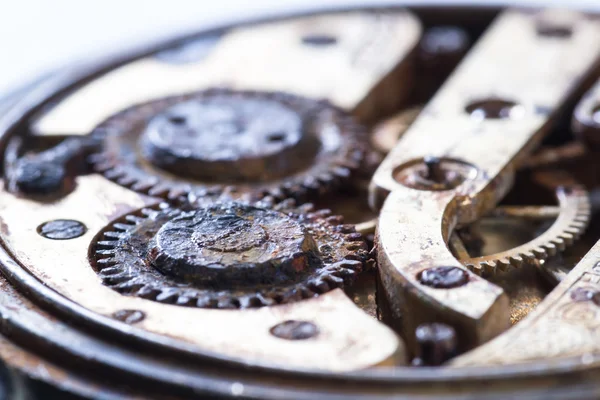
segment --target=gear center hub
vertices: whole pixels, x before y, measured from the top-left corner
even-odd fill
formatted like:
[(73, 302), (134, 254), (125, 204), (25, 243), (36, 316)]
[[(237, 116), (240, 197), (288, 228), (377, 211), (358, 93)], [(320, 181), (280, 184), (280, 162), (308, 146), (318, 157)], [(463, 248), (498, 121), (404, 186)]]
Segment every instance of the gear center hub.
[[(235, 182), (242, 182), (250, 180), (266, 180), (288, 175), (307, 165), (318, 151), (318, 138), (307, 129), (307, 124), (298, 112), (277, 100), (246, 95), (235, 95), (217, 94), (203, 98), (185, 101), (171, 107), (151, 119), (140, 138), (140, 146), (143, 157), (154, 165), (172, 173), (189, 178)], [(293, 157), (301, 153), (303, 157)]]
[(243, 204), (230, 203), (186, 212), (164, 224), (151, 241), (147, 257), (148, 262), (162, 273), (187, 283), (194, 283), (217, 287), (221, 286), (231, 288), (232, 284), (244, 286), (259, 284), (270, 284), (292, 282), (305, 275), (318, 260), (318, 250), (314, 240), (304, 227), (286, 215), (277, 211), (263, 209)]

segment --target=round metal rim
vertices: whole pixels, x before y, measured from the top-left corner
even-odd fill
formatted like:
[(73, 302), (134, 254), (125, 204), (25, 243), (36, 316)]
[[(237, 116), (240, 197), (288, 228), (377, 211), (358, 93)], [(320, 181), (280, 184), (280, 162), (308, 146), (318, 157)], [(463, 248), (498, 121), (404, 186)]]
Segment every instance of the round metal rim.
[[(253, 364), (189, 348), (182, 348), (180, 342), (172, 343), (159, 336), (136, 331), (130, 326), (93, 313), (67, 299), (45, 286), (14, 261), (4, 249), (0, 249), (0, 269), (3, 275), (31, 300), (54, 312), (71, 317), (75, 316), (85, 325), (102, 326), (105, 330), (119, 335), (123, 338), (132, 338), (142, 343), (182, 354), (192, 355), (205, 362), (225, 363), (227, 367), (245, 371), (268, 373), (294, 378), (335, 380), (341, 383), (373, 383), (388, 385), (413, 385), (438, 383), (443, 384), (453, 383), (462, 384), (475, 383), (482, 380), (516, 380), (557, 377), (580, 373), (584, 370), (588, 373), (599, 371), (600, 363), (584, 365), (575, 357), (565, 359), (548, 366), (541, 362), (536, 362), (500, 367), (424, 368), (397, 367), (390, 369), (373, 369), (344, 373), (334, 373), (323, 371), (283, 369), (270, 366)], [(151, 46), (125, 51), (98, 61), (68, 68), (46, 78), (33, 87), (18, 94), (20, 98), (8, 107), (0, 117), (0, 147), (4, 147), (8, 138), (23, 127), (25, 122), (50, 103), (87, 82), (112, 69), (170, 46), (189, 37), (219, 31), (238, 25), (238, 21), (179, 36)], [(367, 7), (339, 7), (318, 12), (369, 9), (378, 9), (389, 5), (385, 4)], [(249, 24), (281, 18), (272, 17), (267, 19), (257, 19), (243, 22)], [(291, 18), (312, 13), (286, 14), (285, 18)], [(399, 7), (413, 4), (410, 1), (393, 5)], [(488, 4), (480, 8), (486, 9), (498, 4)]]

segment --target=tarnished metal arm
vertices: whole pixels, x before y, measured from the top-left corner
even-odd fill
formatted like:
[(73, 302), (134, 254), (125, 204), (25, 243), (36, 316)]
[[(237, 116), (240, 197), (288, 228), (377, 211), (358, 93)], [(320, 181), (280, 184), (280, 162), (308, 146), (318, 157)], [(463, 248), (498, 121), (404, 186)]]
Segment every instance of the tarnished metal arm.
[(477, 275), (495, 271), (467, 271), (447, 248), (448, 239), (455, 226), (472, 222), (495, 206), (510, 188), (515, 168), (540, 141), (554, 116), (568, 100), (584, 86), (597, 61), (600, 50), (600, 23), (575, 13), (552, 13), (538, 14), (522, 11), (507, 11), (499, 17), (405, 134), (377, 171), (372, 181), (371, 202), (375, 207), (384, 203), (380, 216), (377, 239), (380, 274), (394, 317), (401, 318), (405, 339), (414, 346), (414, 329), (421, 323), (441, 320), (454, 326), (459, 335), (461, 349), (470, 348), (499, 334), (509, 326), (508, 300), (501, 289)]

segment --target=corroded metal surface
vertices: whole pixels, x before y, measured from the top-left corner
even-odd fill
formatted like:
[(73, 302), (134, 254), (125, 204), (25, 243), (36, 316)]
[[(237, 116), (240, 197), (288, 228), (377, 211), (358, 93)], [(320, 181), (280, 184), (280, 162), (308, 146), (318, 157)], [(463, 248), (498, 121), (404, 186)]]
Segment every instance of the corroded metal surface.
[[(520, 398), (595, 398), (600, 391), (597, 330), (600, 290), (597, 286), (600, 182), (593, 125), (582, 127), (582, 111), (592, 123), (597, 109), (595, 88), (579, 99), (597, 77), (599, 19), (581, 13), (528, 10), (505, 10), (488, 26), (492, 13), (481, 20), (468, 13), (394, 10), (381, 10), (317, 15), (214, 31), (92, 73), (84, 71), (40, 86), (0, 116), (5, 180), (0, 193), (0, 357), (30, 379), (90, 398), (185, 398), (203, 396), (266, 398)], [(572, 128), (570, 113), (578, 101)], [(310, 197), (317, 207), (302, 202)]]
[(232, 197), (257, 200), (268, 194), (280, 199), (288, 197), (305, 198), (322, 193), (347, 180), (360, 165), (366, 152), (367, 138), (364, 128), (354, 122), (349, 115), (323, 102), (282, 93), (242, 92), (223, 90), (211, 90), (199, 93), (162, 99), (121, 111), (99, 125), (95, 131), (104, 143), (100, 152), (92, 157), (95, 169), (116, 182), (139, 192), (174, 200), (182, 196), (202, 197), (207, 194), (229, 193)]
[(252, 205), (241, 203), (216, 203), (189, 210), (173, 209), (156, 210), (146, 209), (137, 214), (126, 215), (124, 222), (114, 223), (98, 236), (98, 241), (92, 245), (95, 259), (95, 267), (105, 284), (121, 293), (172, 304), (206, 308), (245, 308), (280, 304), (311, 298), (351, 282), (362, 269), (368, 258), (366, 243), (352, 225), (341, 225), (339, 218), (324, 210), (311, 211), (307, 206), (295, 207), (288, 201), (272, 209), (260, 204)]

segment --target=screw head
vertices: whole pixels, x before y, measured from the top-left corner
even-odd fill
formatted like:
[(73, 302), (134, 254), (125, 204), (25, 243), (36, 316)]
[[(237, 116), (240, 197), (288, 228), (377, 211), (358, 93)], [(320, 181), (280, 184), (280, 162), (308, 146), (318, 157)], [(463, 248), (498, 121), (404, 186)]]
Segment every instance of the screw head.
[(395, 181), (407, 187), (419, 190), (435, 191), (452, 190), (464, 183), (465, 181), (475, 179), (478, 174), (478, 169), (474, 166), (461, 160), (444, 157), (427, 156), (425, 157), (411, 160), (397, 167), (393, 170), (392, 175)]
[(76, 220), (59, 219), (51, 221), (42, 224), (37, 228), (37, 232), (43, 237), (54, 240), (64, 240), (73, 239), (82, 236), (87, 230), (84, 224)]
[(571, 291), (570, 295), (572, 300), (576, 302), (592, 301), (596, 305), (600, 306), (600, 292), (587, 288), (580, 287)]
[(139, 310), (130, 310), (124, 309), (126, 310), (120, 310), (112, 314), (113, 318), (128, 324), (133, 324), (142, 321), (145, 317), (145, 313)]
[(426, 365), (439, 365), (455, 355), (457, 346), (457, 341), (456, 332), (454, 328), (446, 324), (440, 323), (426, 323), (418, 326), (415, 332), (417, 342), (419, 346), (419, 357), (422, 363)]
[(485, 99), (479, 100), (472, 102), (465, 107), (465, 111), (473, 118), (478, 119), (514, 119), (522, 116), (524, 112), (524, 108), (513, 101), (497, 98), (487, 98)]
[(337, 38), (334, 36), (326, 34), (310, 34), (302, 37), (302, 43), (309, 46), (320, 47), (331, 46), (337, 43)]
[(451, 266), (439, 266), (423, 270), (418, 276), (420, 283), (429, 287), (446, 289), (458, 287), (465, 285), (470, 280), (467, 272), (457, 267)]
[(425, 178), (436, 183), (443, 183), (446, 179), (446, 173), (442, 167), (440, 159), (438, 157), (428, 156), (423, 159), (423, 161), (426, 167)]
[(23, 193), (33, 195), (41, 195), (53, 193), (58, 191), (63, 187), (66, 171), (63, 165), (56, 163), (41, 161), (34, 161), (25, 159), (18, 162), (13, 174), (12, 179), (17, 190)]
[(319, 332), (318, 328), (313, 322), (294, 320), (288, 320), (273, 326), (270, 330), (271, 334), (279, 338), (289, 340), (305, 340), (316, 336)]

